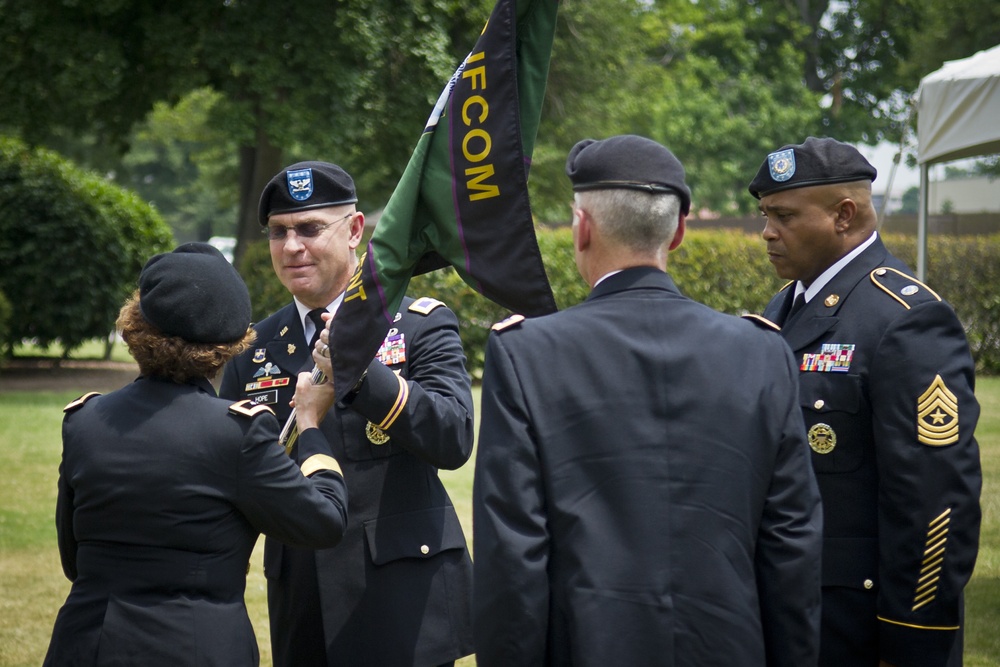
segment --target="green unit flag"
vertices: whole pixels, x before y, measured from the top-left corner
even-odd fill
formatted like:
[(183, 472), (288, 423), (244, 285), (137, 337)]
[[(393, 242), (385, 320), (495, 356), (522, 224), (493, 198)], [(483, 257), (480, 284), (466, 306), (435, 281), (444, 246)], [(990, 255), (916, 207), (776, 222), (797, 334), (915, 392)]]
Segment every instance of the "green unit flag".
[(335, 387), (339, 399), (352, 389), (380, 348), (412, 276), (452, 265), (468, 285), (497, 304), (529, 317), (557, 311), (537, 243), (528, 195), (527, 178), (544, 95), (558, 5), (557, 0), (498, 0), (477, 44), (455, 72), (441, 94), (351, 280), (333, 322), (331, 347)]

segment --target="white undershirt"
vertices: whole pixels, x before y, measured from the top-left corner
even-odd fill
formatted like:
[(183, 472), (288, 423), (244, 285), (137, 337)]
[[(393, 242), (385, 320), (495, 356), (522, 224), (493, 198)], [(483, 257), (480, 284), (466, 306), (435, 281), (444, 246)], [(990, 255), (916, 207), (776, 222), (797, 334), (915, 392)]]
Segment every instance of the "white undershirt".
[[(312, 309), (304, 305), (296, 297), (294, 300), (303, 329), (306, 343), (311, 340), (316, 328), (312, 321), (307, 315)], [(333, 302), (326, 307), (328, 312), (335, 314), (340, 305), (343, 301), (344, 293), (341, 293)]]
[(876, 240), (878, 236), (877, 232), (873, 232), (869, 238), (826, 270), (806, 289), (803, 285), (801, 281), (796, 281), (795, 290), (795, 297), (801, 293), (805, 293), (805, 303), (810, 302), (837, 274)]

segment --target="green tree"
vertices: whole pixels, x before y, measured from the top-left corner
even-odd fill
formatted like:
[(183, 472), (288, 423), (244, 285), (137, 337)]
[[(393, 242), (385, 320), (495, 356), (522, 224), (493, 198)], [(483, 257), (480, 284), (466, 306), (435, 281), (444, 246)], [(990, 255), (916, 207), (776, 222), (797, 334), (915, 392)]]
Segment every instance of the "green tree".
[(172, 242), (170, 231), (155, 210), (132, 193), (112, 184), (100, 175), (80, 170), (51, 151), (30, 149), (20, 141), (0, 137), (0, 211), (17, 213), (0, 217), (0, 290), (9, 296), (13, 308), (7, 345), (28, 338), (45, 348), (58, 341), (66, 355), (87, 340), (106, 336), (113, 330), (115, 319), (125, 297), (135, 288), (138, 274), (150, 255), (168, 249)]

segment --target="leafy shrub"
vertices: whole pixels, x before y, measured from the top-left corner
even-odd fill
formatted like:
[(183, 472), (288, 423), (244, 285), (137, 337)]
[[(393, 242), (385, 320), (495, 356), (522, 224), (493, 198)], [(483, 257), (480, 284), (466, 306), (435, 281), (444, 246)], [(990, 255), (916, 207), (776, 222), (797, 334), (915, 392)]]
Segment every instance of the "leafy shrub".
[[(965, 328), (977, 371), (987, 374), (1000, 374), (1000, 292), (995, 288), (1000, 282), (1000, 234), (959, 236), (931, 235), (928, 239), (926, 281), (929, 287), (952, 305)], [(886, 244), (894, 254), (912, 267), (916, 267), (917, 237), (892, 234), (884, 237)]]
[(66, 354), (87, 340), (109, 335), (124, 299), (135, 288), (140, 270), (150, 255), (170, 249), (173, 234), (156, 211), (136, 195), (95, 174), (83, 171), (49, 150), (31, 149), (16, 139), (0, 137), (0, 289), (7, 293), (13, 308), (8, 342), (31, 339), (44, 348), (59, 340)]

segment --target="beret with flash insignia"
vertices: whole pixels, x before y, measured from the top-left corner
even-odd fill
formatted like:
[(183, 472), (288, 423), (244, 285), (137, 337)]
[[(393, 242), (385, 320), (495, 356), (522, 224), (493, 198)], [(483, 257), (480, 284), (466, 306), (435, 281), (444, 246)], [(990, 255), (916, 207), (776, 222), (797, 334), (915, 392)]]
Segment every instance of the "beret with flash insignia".
[(809, 137), (800, 145), (786, 145), (768, 155), (749, 185), (749, 192), (757, 199), (783, 190), (863, 180), (874, 181), (878, 172), (854, 146), (829, 138)]
[(351, 204), (358, 201), (352, 177), (339, 166), (331, 163), (311, 161), (290, 165), (274, 176), (263, 189), (258, 205), (258, 221), (261, 226), (266, 226), (270, 215)]

